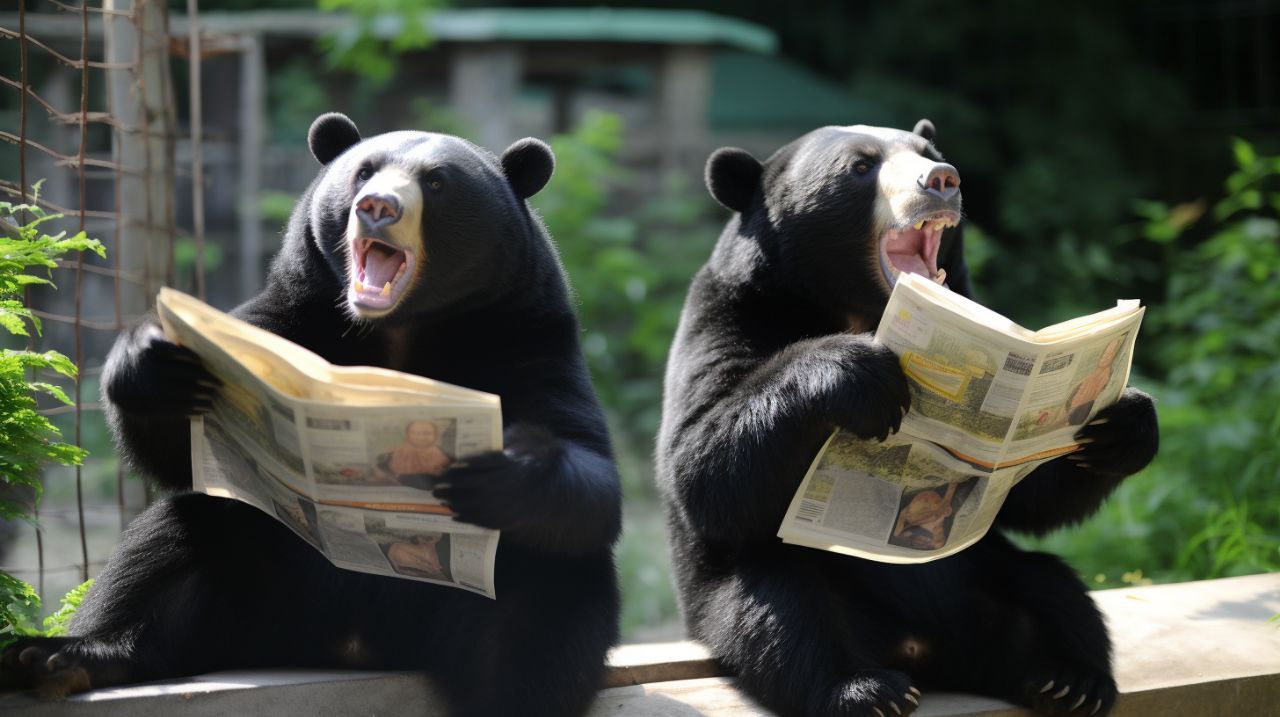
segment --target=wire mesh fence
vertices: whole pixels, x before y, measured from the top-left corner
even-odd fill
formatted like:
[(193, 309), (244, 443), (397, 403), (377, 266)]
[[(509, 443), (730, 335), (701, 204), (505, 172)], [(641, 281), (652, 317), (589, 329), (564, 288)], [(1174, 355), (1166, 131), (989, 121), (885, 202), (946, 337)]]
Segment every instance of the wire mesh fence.
[[(186, 230), (178, 229), (176, 188), (180, 178), (189, 182), (196, 207), (202, 196), (199, 128), (179, 134), (175, 121), (174, 56), (183, 54), (188, 63), (190, 88), (199, 88), (200, 58), (196, 2), (189, 2), (187, 25), (192, 39), (171, 37), (165, 3), (152, 0), (106, 0), (76, 4), (52, 0), (20, 0), (14, 12), (0, 12), (0, 140), (0, 197), (64, 215), (48, 233), (82, 231), (106, 245), (106, 259), (84, 254), (59, 261), (51, 276), (56, 287), (29, 286), (26, 300), (44, 326), (26, 348), (58, 351), (74, 359), (80, 378), (65, 387), (73, 405), (42, 405), (42, 411), (62, 430), (64, 439), (91, 451), (81, 467), (45, 470), (43, 502), (28, 496), (37, 524), (8, 522), (0, 533), (0, 569), (34, 585), (47, 602), (96, 573), (114, 547), (119, 529), (146, 504), (142, 483), (127, 477), (112, 448), (98, 396), (103, 363), (117, 332), (148, 311), (160, 286), (177, 284), (181, 260), (174, 250), (186, 244), (202, 257), (202, 212), (195, 213)], [(198, 258), (183, 277), (203, 293), (203, 267)], [(181, 142), (194, 161), (175, 163), (175, 147)], [(35, 380), (56, 382), (57, 377), (38, 375)]]

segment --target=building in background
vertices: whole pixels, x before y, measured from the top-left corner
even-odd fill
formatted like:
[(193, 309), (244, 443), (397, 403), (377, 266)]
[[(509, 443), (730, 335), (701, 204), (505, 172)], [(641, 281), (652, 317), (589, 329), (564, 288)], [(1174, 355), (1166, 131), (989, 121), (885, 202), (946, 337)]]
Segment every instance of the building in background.
[[(801, 132), (822, 124), (855, 122), (861, 117), (846, 91), (778, 55), (774, 32), (754, 24), (699, 11), (592, 9), (493, 9), (442, 11), (429, 16), (431, 46), (399, 56), (394, 76), (382, 83), (327, 68), (320, 39), (355, 27), (349, 17), (308, 11), (211, 12), (200, 17), (201, 140), (208, 301), (225, 309), (258, 292), (284, 223), (264, 198), (286, 207), (314, 176), (317, 168), (304, 143), (309, 122), (320, 112), (338, 110), (354, 116), (365, 134), (412, 127), (458, 133), (498, 152), (520, 136), (549, 137), (572, 129), (591, 110), (620, 116), (626, 135), (619, 159), (628, 171), (616, 201), (640, 202), (671, 173), (685, 174), (687, 186), (700, 187), (703, 163), (712, 150), (729, 143), (766, 155)], [(168, 271), (179, 287), (192, 288), (193, 152), (189, 73), (189, 24), (183, 15), (170, 14), (167, 51), (171, 86), (165, 99), (171, 118), (150, 117), (149, 131), (164, 134), (173, 151), (164, 208), (147, 207), (169, 216), (173, 254)], [(99, 411), (86, 411), (85, 443), (96, 447), (86, 469), (86, 540), (90, 575), (112, 553), (120, 525), (145, 505), (140, 481), (117, 481), (120, 496), (102, 491), (116, 471)], [(85, 230), (114, 246), (118, 174), (90, 166), (80, 199), (75, 174), (56, 156), (29, 149), (24, 160), (28, 179), (47, 178), (41, 197), (58, 206), (89, 209)], [(45, 594), (56, 597), (78, 582), (80, 556), (75, 503), (62, 469), (49, 469), (45, 479), (50, 488), (41, 515), (44, 531)], [(93, 407), (98, 373), (115, 333), (110, 321), (95, 330), (92, 318), (111, 313), (112, 282), (100, 278), (84, 285), (85, 398)], [(48, 105), (70, 113), (80, 105), (81, 72), (69, 64), (50, 62), (44, 52), (29, 53), (31, 89)], [(29, 38), (69, 59), (81, 53), (81, 17), (71, 12), (27, 12), (24, 22)], [(79, 144), (79, 128), (46, 115), (44, 105), (29, 101), (26, 139), (67, 153)], [(22, 529), (8, 552), (14, 575), (37, 583), (35, 532)], [(110, 126), (90, 123), (86, 157), (107, 162), (114, 159)], [(41, 291), (34, 302), (47, 315), (72, 315), (75, 291)], [(41, 340), (48, 346), (70, 348), (78, 334), (71, 324), (48, 320)], [(90, 76), (89, 106), (112, 108), (103, 77), (112, 63), (106, 62)], [(102, 15), (88, 17), (89, 57), (106, 61)], [(17, 90), (0, 102), (0, 125), (18, 130)], [(16, 149), (0, 144), (0, 165), (15, 168), (0, 175), (17, 187)], [(372, 31), (385, 38), (399, 34), (401, 18), (376, 19)], [(148, 229), (136, 223), (121, 226), (119, 239), (126, 245)], [(0, 12), (0, 28), (18, 28), (16, 12)], [(126, 324), (145, 308), (140, 305), (124, 307)], [(153, 265), (145, 269), (163, 281), (166, 268)]]
[[(776, 54), (777, 39), (769, 29), (740, 20), (692, 10), (634, 10), (603, 8), (486, 9), (439, 11), (424, 20), (434, 41), (427, 49), (401, 54), (394, 77), (380, 84), (351, 74), (325, 71), (317, 40), (353, 31), (354, 23), (346, 16), (308, 11), (263, 11), (201, 15), (203, 134), (206, 237), (222, 255), (208, 282), (210, 303), (226, 307), (258, 291), (269, 259), (278, 245), (279, 218), (263, 221), (259, 199), (264, 191), (299, 192), (314, 175), (314, 162), (305, 150), (306, 123), (317, 111), (336, 110), (351, 114), (366, 135), (405, 127), (457, 132), (497, 152), (521, 136), (548, 137), (570, 130), (587, 111), (603, 110), (620, 116), (627, 136), (622, 152), (637, 195), (650, 190), (669, 172), (682, 172), (698, 185), (706, 157), (718, 146), (738, 145), (764, 156), (802, 132), (823, 124), (858, 122), (861, 113), (847, 91)], [(79, 40), (79, 18), (69, 14), (27, 16), (31, 35), (72, 51)], [(55, 103), (74, 106), (72, 69), (50, 68), (41, 90)], [(177, 177), (177, 224), (188, 227), (191, 208), (190, 176)], [(190, 145), (184, 138), (186, 102), (178, 101), (177, 166), (189, 165)], [(373, 22), (373, 35), (389, 39), (402, 32), (403, 17), (385, 16)], [(172, 14), (169, 25), (177, 55), (186, 51), (187, 18)], [(290, 87), (299, 76), (302, 67), (316, 88), (298, 103)], [(175, 70), (179, 94), (188, 90)], [(443, 127), (419, 126), (436, 118)]]

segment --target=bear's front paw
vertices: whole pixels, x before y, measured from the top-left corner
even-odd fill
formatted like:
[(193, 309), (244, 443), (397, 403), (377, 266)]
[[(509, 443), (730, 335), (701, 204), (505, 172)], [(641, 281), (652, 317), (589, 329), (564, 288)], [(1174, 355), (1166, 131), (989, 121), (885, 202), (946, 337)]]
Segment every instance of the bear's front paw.
[(506, 432), (506, 450), (473, 456), (456, 462), (437, 481), (433, 495), (447, 505), (455, 514), (456, 520), (492, 529), (507, 530), (520, 527), (537, 521), (545, 510), (551, 489), (542, 480), (559, 455), (559, 443), (551, 433), (538, 427), (518, 426)]
[(900, 671), (875, 669), (860, 671), (837, 685), (828, 702), (818, 713), (833, 715), (867, 717), (897, 717), (910, 714), (919, 706), (920, 691), (912, 685), (908, 676)]
[(1118, 696), (1117, 686), (1111, 675), (1087, 669), (1060, 669), (1041, 673), (1024, 682), (1020, 701), (1038, 714), (1051, 715), (1073, 715), (1083, 717), (1104, 717), (1112, 708)]
[(867, 335), (839, 335), (835, 345), (837, 360), (834, 366), (834, 373), (826, 383), (823, 399), (829, 418), (834, 425), (863, 439), (875, 438), (882, 441), (898, 430), (910, 406), (910, 391), (898, 358), (889, 348), (873, 342)]
[(1082, 445), (1082, 449), (1066, 456), (1082, 468), (1110, 477), (1124, 477), (1138, 472), (1153, 460), (1158, 450), (1159, 440), (1158, 422), (1153, 400), (1147, 393), (1128, 387), (1116, 403), (1104, 409), (1074, 436)]
[(0, 653), (0, 689), (13, 690), (33, 690), (43, 698), (54, 699), (89, 690), (95, 686), (90, 672), (73, 653), (77, 642), (74, 638), (21, 638)]
[(208, 371), (195, 353), (166, 339), (158, 325), (152, 323), (139, 327), (121, 341), (109, 358), (103, 377), (104, 392), (108, 400), (124, 413), (145, 418), (176, 418), (207, 413), (221, 384), (219, 380)]

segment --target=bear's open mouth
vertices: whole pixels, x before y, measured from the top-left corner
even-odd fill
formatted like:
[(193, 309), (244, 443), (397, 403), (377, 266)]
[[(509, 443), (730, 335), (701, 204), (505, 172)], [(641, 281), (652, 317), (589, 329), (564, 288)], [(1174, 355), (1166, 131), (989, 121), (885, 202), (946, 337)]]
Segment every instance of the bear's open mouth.
[(895, 284), (902, 273), (918, 274), (941, 284), (945, 281), (946, 273), (937, 266), (937, 257), (943, 230), (957, 225), (960, 217), (954, 212), (947, 211), (934, 213), (909, 225), (891, 228), (885, 232), (880, 241), (880, 261), (885, 277), (891, 289)]
[(349, 291), (349, 300), (357, 307), (380, 311), (390, 310), (402, 297), (411, 279), (414, 261), (413, 253), (380, 239), (372, 237), (358, 237), (351, 242), (352, 262), (352, 282)]

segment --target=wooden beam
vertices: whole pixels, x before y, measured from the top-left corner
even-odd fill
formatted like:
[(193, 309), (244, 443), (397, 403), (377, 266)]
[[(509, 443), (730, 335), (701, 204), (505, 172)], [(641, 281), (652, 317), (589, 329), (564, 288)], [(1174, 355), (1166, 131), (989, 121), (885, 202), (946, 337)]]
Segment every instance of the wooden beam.
[[(1103, 591), (1092, 594), (1111, 625), (1116, 651), (1116, 676), (1122, 692), (1111, 717), (1147, 717), (1151, 715), (1272, 715), (1280, 701), (1280, 626), (1270, 619), (1280, 611), (1280, 573), (1198, 582)], [(55, 702), (41, 701), (24, 695), (0, 694), (0, 712), (9, 717), (148, 717), (180, 713), (187, 717), (248, 713), (306, 717), (322, 714), (406, 713), (443, 716), (447, 713), (439, 689), (420, 673), (298, 670), (259, 670), (217, 673), (181, 680), (106, 689)], [(768, 715), (764, 709), (736, 689), (732, 677), (722, 676), (704, 648), (688, 642), (623, 646), (611, 653), (608, 684), (591, 708), (588, 717), (643, 717)], [(926, 692), (914, 717), (1031, 717), (1029, 712), (996, 699), (965, 694)]]
[(157, 291), (168, 281), (174, 212), (173, 98), (170, 80), (166, 7), (162, 0), (105, 0), (104, 8), (133, 15), (110, 13), (104, 17), (106, 62), (114, 69), (107, 70), (110, 110), (123, 127), (113, 133), (113, 160), (122, 168), (117, 183), (121, 228), (121, 246), (108, 248), (118, 253), (121, 270), (143, 278), (141, 291), (121, 283), (121, 311), (124, 316), (135, 316), (151, 306)]
[(239, 167), (238, 210), (240, 242), (239, 270), (240, 296), (247, 297), (255, 295), (263, 288), (263, 257), (262, 220), (259, 202), (261, 196), (266, 94), (264, 45), (262, 36), (258, 34), (241, 35), (240, 75), (239, 142)]

